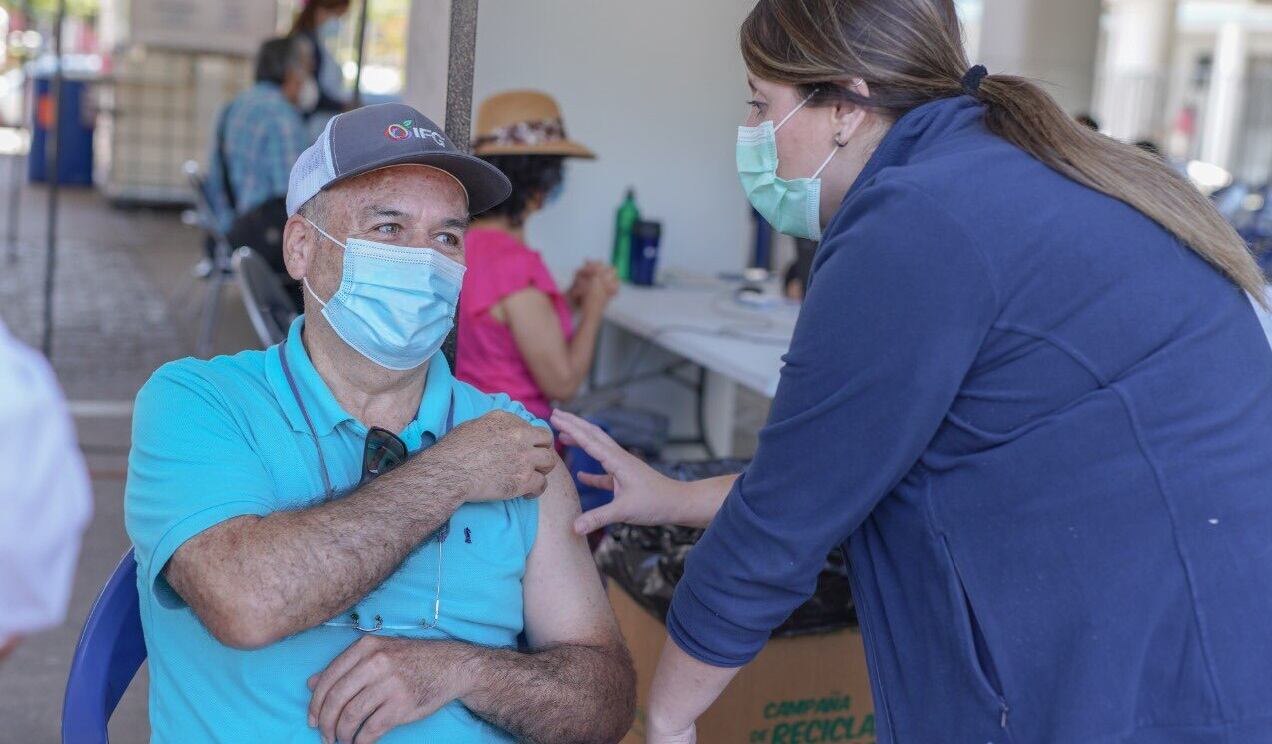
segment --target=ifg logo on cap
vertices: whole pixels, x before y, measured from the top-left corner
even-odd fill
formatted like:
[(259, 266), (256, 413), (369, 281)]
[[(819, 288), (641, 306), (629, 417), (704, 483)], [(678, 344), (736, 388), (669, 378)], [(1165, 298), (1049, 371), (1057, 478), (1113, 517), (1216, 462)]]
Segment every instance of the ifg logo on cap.
[(414, 126), (414, 120), (408, 119), (399, 124), (390, 124), (383, 134), (391, 140), (400, 142), (415, 137), (423, 139), (430, 139), (439, 147), (445, 147), (445, 141), (440, 133)]

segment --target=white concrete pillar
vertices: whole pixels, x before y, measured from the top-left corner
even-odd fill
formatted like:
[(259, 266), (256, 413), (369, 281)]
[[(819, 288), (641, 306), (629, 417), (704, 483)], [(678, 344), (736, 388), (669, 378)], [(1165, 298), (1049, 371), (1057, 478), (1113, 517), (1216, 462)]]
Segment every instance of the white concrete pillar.
[(1101, 11), (1101, 0), (985, 0), (981, 23), (979, 61), (987, 66), (991, 73), (1019, 75), (1037, 80), (1072, 114), (1091, 110)]
[(1166, 96), (1176, 35), (1177, 0), (1109, 0), (1108, 33), (1099, 116), (1104, 130), (1113, 137), (1129, 141), (1148, 137), (1160, 141), (1166, 124), (1163, 120)]
[(1229, 20), (1219, 28), (1210, 85), (1205, 109), (1201, 159), (1232, 171), (1235, 146), (1244, 106), (1248, 49), (1247, 31), (1241, 20)]
[(440, 125), (445, 123), (449, 56), (450, 22), (451, 0), (412, 0), (409, 16), (403, 99)]

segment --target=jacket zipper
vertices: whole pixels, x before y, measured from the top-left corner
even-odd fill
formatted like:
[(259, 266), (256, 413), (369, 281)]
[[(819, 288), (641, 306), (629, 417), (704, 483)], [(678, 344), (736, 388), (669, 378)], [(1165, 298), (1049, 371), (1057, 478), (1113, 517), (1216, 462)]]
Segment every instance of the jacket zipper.
[[(974, 656), (973, 660), (976, 664), (976, 672), (982, 679), (986, 687), (992, 694), (999, 706), (1000, 718), (1000, 728), (1007, 732), (1010, 709), (1003, 693), (991, 681), (979, 659)], [(945, 536), (940, 535), (942, 547), (953, 571), (967, 608), (969, 631), (974, 634), (978, 624), (974, 619), (974, 614), (962, 575)], [(975, 650), (975, 638), (971, 641)]]

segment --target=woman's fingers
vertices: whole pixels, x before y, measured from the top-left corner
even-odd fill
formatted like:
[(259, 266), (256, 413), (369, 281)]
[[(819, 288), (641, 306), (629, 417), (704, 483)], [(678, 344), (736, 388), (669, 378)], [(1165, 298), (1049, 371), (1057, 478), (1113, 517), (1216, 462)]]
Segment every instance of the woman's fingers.
[(607, 473), (599, 474), (580, 472), (578, 474), (578, 480), (585, 485), (604, 490), (614, 490), (615, 486), (614, 480), (612, 475)]
[(579, 417), (557, 409), (551, 416), (551, 422), (555, 430), (563, 433), (595, 459), (608, 471), (613, 473), (631, 456), (599, 427)]
[(620, 507), (614, 501), (609, 504), (586, 512), (575, 519), (574, 529), (577, 535), (586, 535), (611, 524), (624, 521)]

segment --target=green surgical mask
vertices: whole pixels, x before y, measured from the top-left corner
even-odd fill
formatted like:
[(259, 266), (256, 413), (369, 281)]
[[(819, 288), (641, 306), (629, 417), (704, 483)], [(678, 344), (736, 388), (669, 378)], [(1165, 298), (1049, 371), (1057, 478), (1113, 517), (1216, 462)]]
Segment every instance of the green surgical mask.
[(777, 176), (778, 162), (776, 132), (813, 97), (814, 93), (806, 98), (775, 126), (770, 120), (755, 127), (739, 127), (736, 149), (737, 165), (742, 185), (752, 206), (779, 232), (796, 237), (817, 241), (821, 239), (820, 211), (821, 173), (830, 163), (839, 147), (835, 147), (825, 161), (810, 178), (786, 180)]

